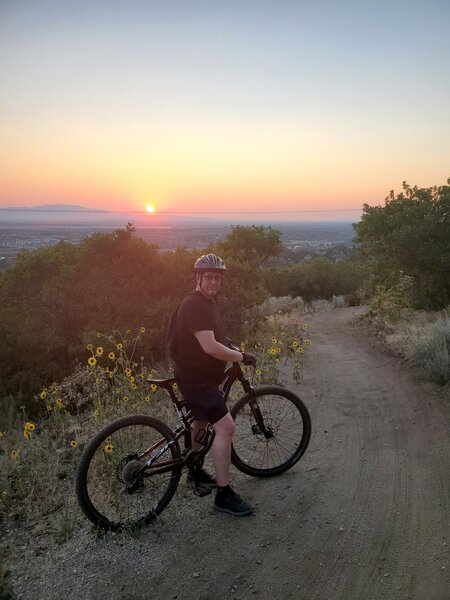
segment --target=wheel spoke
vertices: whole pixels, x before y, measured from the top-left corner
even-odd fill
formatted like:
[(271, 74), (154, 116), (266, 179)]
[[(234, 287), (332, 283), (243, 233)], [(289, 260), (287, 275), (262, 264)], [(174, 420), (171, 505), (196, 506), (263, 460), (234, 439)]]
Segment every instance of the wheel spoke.
[(301, 456), (308, 445), (310, 434), (310, 421), (308, 411), (299, 398), (290, 392), (281, 388), (263, 388), (256, 391), (256, 401), (263, 420), (265, 429), (272, 435), (266, 438), (257, 425), (253, 412), (250, 406), (248, 396), (237, 402), (232, 411), (235, 422), (236, 429), (233, 441), (233, 461), (236, 466), (246, 473), (253, 475), (268, 476), (278, 474), (291, 467)]
[[(148, 474), (140, 479), (133, 474), (140, 469), (149, 456), (145, 455), (141, 462), (137, 459), (162, 438), (166, 444), (171, 438), (172, 434), (165, 425), (150, 417), (141, 416), (125, 417), (107, 427), (88, 445), (82, 458), (77, 477), (77, 494), (83, 511), (93, 522), (108, 528), (139, 525), (148, 522), (166, 506), (176, 489), (180, 475), (180, 469), (177, 465), (170, 471), (164, 473)], [(155, 463), (177, 459), (180, 454), (178, 444), (173, 444), (158, 459)]]

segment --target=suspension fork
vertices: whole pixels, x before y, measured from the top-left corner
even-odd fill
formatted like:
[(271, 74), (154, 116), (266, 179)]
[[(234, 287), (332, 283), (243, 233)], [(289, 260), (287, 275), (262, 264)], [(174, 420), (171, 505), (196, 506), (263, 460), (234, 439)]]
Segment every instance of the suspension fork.
[(265, 424), (263, 416), (261, 412), (256, 398), (256, 394), (255, 390), (248, 380), (244, 378), (241, 382), (243, 386), (244, 390), (250, 397), (249, 404), (258, 428), (259, 432), (263, 434), (266, 439), (270, 439), (273, 438), (273, 430)]

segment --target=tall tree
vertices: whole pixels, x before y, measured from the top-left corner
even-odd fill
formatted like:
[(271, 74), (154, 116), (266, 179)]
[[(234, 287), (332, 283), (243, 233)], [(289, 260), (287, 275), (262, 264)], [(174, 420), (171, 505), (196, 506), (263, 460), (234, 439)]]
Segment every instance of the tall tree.
[(412, 284), (411, 292), (413, 303), (416, 307), (429, 308), (441, 308), (447, 306), (450, 300), (450, 178), (447, 185), (425, 188), (411, 187), (404, 181), (403, 191), (396, 196), (392, 190), (386, 199), (384, 207), (379, 206), (371, 207), (364, 203), (362, 220), (353, 226), (356, 232), (356, 241), (367, 256), (373, 261), (379, 280), (393, 285), (401, 274), (411, 278)]
[(281, 240), (281, 232), (269, 226), (243, 226), (239, 225), (233, 227), (224, 241), (218, 243), (216, 246), (217, 251), (233, 258), (240, 262), (244, 262), (254, 266), (261, 266), (267, 259), (278, 255), (283, 249), (283, 244)]

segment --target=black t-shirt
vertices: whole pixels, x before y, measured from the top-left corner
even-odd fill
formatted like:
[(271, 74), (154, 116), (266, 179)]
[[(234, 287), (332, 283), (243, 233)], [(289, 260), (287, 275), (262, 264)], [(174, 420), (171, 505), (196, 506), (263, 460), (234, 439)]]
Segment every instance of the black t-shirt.
[(221, 343), (225, 343), (225, 328), (214, 299), (208, 300), (200, 291), (194, 291), (184, 298), (178, 310), (176, 318), (176, 343), (175, 376), (186, 381), (205, 385), (221, 383), (227, 362), (219, 360), (204, 352), (194, 333), (199, 331), (212, 330), (217, 341)]

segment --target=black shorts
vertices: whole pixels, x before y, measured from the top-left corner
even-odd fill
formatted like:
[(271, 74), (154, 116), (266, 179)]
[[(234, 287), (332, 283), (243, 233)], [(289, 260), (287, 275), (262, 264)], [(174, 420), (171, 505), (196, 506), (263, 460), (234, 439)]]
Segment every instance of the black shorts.
[(178, 381), (179, 388), (190, 409), (196, 420), (202, 421), (206, 421), (213, 424), (217, 422), (221, 419), (229, 412), (225, 402), (223, 393), (218, 386), (214, 385), (206, 387), (199, 387), (194, 384), (182, 381)]

